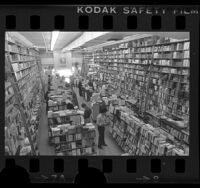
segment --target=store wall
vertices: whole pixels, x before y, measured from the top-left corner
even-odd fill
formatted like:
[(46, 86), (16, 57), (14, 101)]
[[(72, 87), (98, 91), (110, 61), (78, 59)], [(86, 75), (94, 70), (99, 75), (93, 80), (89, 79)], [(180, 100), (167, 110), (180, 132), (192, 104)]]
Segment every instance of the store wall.
[(66, 52), (64, 53), (60, 51), (54, 51), (53, 53), (54, 63), (54, 67), (57, 73), (59, 73), (61, 75), (67, 76), (67, 77), (71, 75), (71, 67), (72, 69), (71, 62), (71, 54), (70, 52)]
[(66, 64), (67, 69), (70, 69), (71, 71), (72, 67), (72, 59), (71, 52), (69, 51), (64, 53), (64, 57), (66, 58), (67, 66)]
[(60, 51), (55, 51), (53, 52), (54, 66), (56, 70), (63, 70), (65, 69), (72, 70), (72, 66), (77, 62), (79, 63), (79, 67), (83, 66), (82, 65), (83, 60), (83, 56), (81, 52), (77, 52), (67, 51), (64, 53)]

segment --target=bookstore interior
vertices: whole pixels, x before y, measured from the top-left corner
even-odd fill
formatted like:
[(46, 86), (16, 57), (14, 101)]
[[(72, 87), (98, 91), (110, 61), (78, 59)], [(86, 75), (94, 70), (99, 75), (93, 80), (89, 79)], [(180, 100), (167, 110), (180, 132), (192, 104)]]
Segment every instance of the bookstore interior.
[(189, 32), (68, 32), (55, 31), (51, 32), (5, 32), (5, 39), (5, 156), (30, 156), (34, 155), (59, 156), (103, 156), (107, 155), (116, 156), (189, 156), (189, 137), (190, 133), (189, 110), (190, 41)]

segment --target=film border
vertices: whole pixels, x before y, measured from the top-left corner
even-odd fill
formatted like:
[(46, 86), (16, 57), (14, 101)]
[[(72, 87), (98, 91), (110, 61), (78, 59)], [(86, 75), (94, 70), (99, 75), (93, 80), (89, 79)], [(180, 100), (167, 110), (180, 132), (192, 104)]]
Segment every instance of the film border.
[[(57, 28), (66, 31), (79, 31), (80, 29), (86, 31), (161, 31), (189, 31), (191, 40), (191, 75), (190, 79), (191, 87), (190, 106), (191, 104), (191, 117), (190, 121), (192, 126), (190, 132), (190, 156), (188, 157), (135, 157), (116, 157), (112, 156), (84, 157), (52, 157), (48, 156), (32, 157), (8, 157), (15, 159), (15, 163), (24, 167), (29, 171), (29, 160), (31, 160), (33, 164), (39, 163), (31, 159), (39, 159), (40, 172), (35, 173), (39, 175), (55, 174), (53, 164), (54, 164), (54, 160), (59, 159), (57, 162), (58, 165), (64, 163), (64, 167), (63, 172), (69, 179), (73, 179), (78, 170), (78, 159), (87, 159), (88, 165), (104, 171), (108, 182), (131, 182), (144, 181), (154, 182), (157, 175), (159, 178), (159, 182), (172, 181), (176, 182), (184, 179), (186, 181), (197, 181), (199, 178), (199, 159), (199, 148), (198, 121), (198, 95), (199, 89), (197, 85), (199, 65), (199, 56), (198, 52), (199, 46), (199, 14), (184, 14), (180, 12), (176, 14), (138, 14), (131, 18), (133, 19), (137, 19), (137, 26), (130, 29), (127, 28), (127, 17), (133, 15), (126, 15), (119, 12), (113, 15), (101, 14), (89, 14), (85, 13), (81, 14), (77, 14), (77, 6), (33, 6), (4, 6), (0, 8), (0, 31), (1, 49), (4, 49), (4, 37), (5, 31), (47, 31), (55, 29), (54, 16), (64, 16), (64, 28)], [(127, 173), (126, 162), (132, 160), (136, 160), (137, 171), (132, 173)], [(185, 173), (175, 173), (175, 160), (180, 159), (177, 163), (185, 161)], [(4, 148), (4, 140), (0, 138), (0, 161), (4, 161), (0, 165), (1, 170), (4, 166), (6, 157), (3, 156)], [(151, 159), (158, 159), (158, 161), (153, 161), (152, 163), (156, 164), (160, 163), (161, 168), (160, 173), (152, 173), (151, 170)], [(198, 6), (179, 6), (175, 8), (179, 10), (192, 9), (199, 10)], [(153, 24), (155, 19), (156, 23), (160, 23), (160, 28), (151, 28), (151, 18)], [(81, 25), (82, 19), (88, 19), (88, 27), (85, 28), (85, 25)], [(4, 63), (4, 51), (0, 50), (0, 61)], [(4, 127), (1, 125), (0, 130), (1, 138), (3, 138)], [(4, 105), (4, 93), (1, 93), (1, 101), (3, 107)], [(105, 20), (104, 16), (110, 16), (108, 23), (102, 22)], [(167, 6), (165, 10), (174, 10), (174, 6)], [(3, 125), (4, 120), (4, 115), (1, 115), (1, 121)], [(2, 87), (4, 81), (3, 74), (1, 74), (2, 78), (1, 81)], [(7, 18), (10, 24), (6, 24), (6, 16), (12, 16)], [(4, 108), (1, 108), (1, 114), (4, 114)], [(162, 9), (164, 5), (155, 7)], [(109, 26), (111, 21), (113, 27), (106, 27)], [(30, 23), (31, 15), (33, 20)], [(40, 19), (40, 25), (37, 24)], [(134, 6), (138, 8), (142, 6)], [(31, 176), (35, 174), (34, 171)], [(146, 7), (144, 4), (142, 7)]]

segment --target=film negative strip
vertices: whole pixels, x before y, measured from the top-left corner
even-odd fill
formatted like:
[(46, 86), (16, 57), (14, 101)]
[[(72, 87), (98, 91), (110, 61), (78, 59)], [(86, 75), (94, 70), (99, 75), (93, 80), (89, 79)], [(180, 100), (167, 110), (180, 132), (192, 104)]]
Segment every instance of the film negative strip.
[[(0, 143), (0, 167), (2, 180), (6, 177), (13, 179), (17, 182), (31, 182), (35, 183), (39, 182), (54, 183), (91, 183), (89, 182), (101, 183), (194, 183), (199, 182), (199, 129), (198, 121), (199, 103), (199, 6), (150, 6), (128, 5), (124, 6), (120, 5), (100, 5), (96, 5), (44, 6), (25, 6), (0, 6), (0, 59), (3, 68), (6, 65), (5, 48), (6, 33), (19, 32), (50, 32), (55, 31), (76, 33), (81, 32), (96, 33), (94, 32), (110, 32), (144, 34), (151, 34), (157, 36), (177, 37), (179, 39), (187, 35), (190, 43), (189, 54), (190, 52), (189, 79), (189, 109), (189, 153), (181, 155), (172, 156), (164, 155), (155, 155), (151, 154), (143, 156), (139, 154), (129, 155), (119, 155), (75, 156), (29, 155), (31, 156), (9, 155), (5, 155), (5, 140), (6, 134), (5, 130), (6, 124), (5, 118), (6, 114), (5, 107), (5, 94), (2, 89), (1, 96), (1, 102), (2, 106), (1, 110)], [(1, 81), (1, 86), (5, 88), (5, 71), (2, 67)], [(103, 42), (109, 42), (108, 37)], [(98, 44), (97, 40), (93, 43)], [(172, 72), (172, 74), (181, 74)], [(113, 37), (117, 38), (117, 34)], [(24, 174), (23, 179), (21, 174)]]

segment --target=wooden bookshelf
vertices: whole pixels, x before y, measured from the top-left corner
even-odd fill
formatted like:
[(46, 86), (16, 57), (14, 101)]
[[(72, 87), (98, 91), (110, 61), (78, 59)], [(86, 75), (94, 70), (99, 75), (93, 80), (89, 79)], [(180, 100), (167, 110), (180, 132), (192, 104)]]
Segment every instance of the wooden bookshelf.
[[(176, 121), (183, 121), (187, 126), (189, 122), (189, 78), (190, 74), (189, 70), (190, 66), (190, 53), (189, 49), (190, 42), (189, 40), (177, 41), (171, 41), (168, 39), (157, 37), (150, 38), (146, 38), (106, 47), (95, 52), (94, 55), (95, 63), (100, 64), (100, 70), (99, 72), (103, 74), (103, 80), (108, 83), (114, 88), (120, 90), (121, 95), (127, 95), (135, 101), (137, 101), (134, 104), (126, 103), (137, 115), (137, 117), (144, 119), (147, 115), (151, 117), (149, 123), (155, 127), (158, 127), (173, 143), (175, 140), (187, 150), (189, 143), (189, 127), (182, 129), (176, 126), (171, 125), (162, 120), (161, 116), (167, 117)], [(156, 144), (151, 141), (146, 141), (149, 149), (145, 150), (141, 149), (147, 139), (142, 132), (136, 137), (130, 125), (123, 120), (117, 123), (115, 121), (110, 127), (110, 131), (117, 144), (126, 152), (132, 155), (166, 155), (158, 148), (158, 144)], [(169, 150), (168, 155), (181, 155), (182, 151), (180, 150), (175, 151)]]

